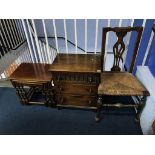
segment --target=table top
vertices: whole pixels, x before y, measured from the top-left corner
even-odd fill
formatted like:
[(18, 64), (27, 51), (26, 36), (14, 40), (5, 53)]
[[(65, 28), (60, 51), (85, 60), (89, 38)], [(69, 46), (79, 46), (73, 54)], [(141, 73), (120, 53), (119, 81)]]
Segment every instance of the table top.
[(77, 72), (94, 73), (101, 72), (101, 64), (100, 55), (88, 54), (58, 54), (53, 63), (49, 68), (49, 71), (53, 72), (57, 71), (64, 72)]
[(9, 79), (11, 80), (15, 80), (28, 81), (26, 82), (33, 81), (50, 81), (52, 76), (51, 75), (49, 71), (48, 70), (50, 66), (49, 64), (33, 63), (23, 63), (10, 75)]

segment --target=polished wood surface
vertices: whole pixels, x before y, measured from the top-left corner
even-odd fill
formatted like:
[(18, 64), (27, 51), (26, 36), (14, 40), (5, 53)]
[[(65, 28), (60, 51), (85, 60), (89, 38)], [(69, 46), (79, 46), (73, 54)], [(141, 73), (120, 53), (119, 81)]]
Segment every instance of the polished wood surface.
[(130, 73), (124, 72), (125, 73), (121, 72), (105, 72), (101, 73), (101, 82), (98, 89), (98, 94), (107, 95), (108, 95), (119, 96), (117, 95), (124, 96), (141, 95), (149, 95), (149, 93), (145, 87)]
[[(36, 63), (22, 63), (11, 75), (10, 77), (9, 77), (12, 83), (12, 84), (16, 90), (16, 92), (19, 97), (21, 103), (25, 105), (36, 104), (41, 104), (49, 106), (55, 106), (55, 104), (53, 96), (52, 77), (49, 71), (48, 70), (50, 65), (46, 64)], [(33, 100), (33, 96), (37, 94), (39, 94), (40, 100)]]
[(86, 94), (90, 95), (88, 94), (94, 95), (92, 94), (96, 95), (97, 89), (98, 87), (95, 85), (90, 85), (84, 84), (86, 85), (80, 84), (75, 83), (77, 84), (72, 84), (68, 85), (70, 84), (65, 84), (64, 82), (63, 86), (60, 82), (60, 84), (57, 84), (55, 88), (56, 92), (59, 93), (61, 91), (63, 93), (79, 94)]
[(88, 108), (97, 108), (97, 89), (100, 82), (100, 68), (101, 70), (100, 64), (101, 64), (100, 60), (100, 56), (92, 54), (58, 54), (55, 60), (49, 69), (49, 71), (51, 71), (53, 79), (54, 85), (55, 94), (57, 105), (62, 107), (71, 106), (69, 107)]
[(100, 72), (101, 70), (100, 66), (101, 64), (100, 57), (99, 55), (89, 54), (58, 54), (52, 65), (50, 66), (49, 71), (57, 71), (70, 72), (76, 72), (93, 73)]
[(134, 65), (138, 50), (139, 45), (143, 30), (143, 27), (110, 27), (105, 27), (104, 29), (103, 27), (102, 40), (101, 58), (101, 70), (104, 71), (105, 61), (105, 55), (106, 37), (108, 32), (114, 32), (117, 38), (117, 40), (115, 44), (113, 46), (113, 50), (114, 58), (113, 65), (111, 69), (111, 71), (120, 71), (121, 69), (120, 65), (120, 61), (126, 61), (124, 60), (123, 59), (123, 53), (125, 52), (126, 46), (124, 42), (124, 37), (128, 34), (126, 33), (136, 32), (137, 34), (135, 41), (133, 44), (133, 51), (129, 51), (133, 53), (131, 57), (131, 62), (129, 68), (129, 72), (132, 73)]
[(96, 103), (97, 99), (96, 96), (82, 95), (78, 94), (74, 95), (76, 94), (67, 94), (69, 95), (63, 94), (59, 94), (58, 96), (57, 94), (58, 104), (64, 106), (62, 105), (66, 106), (64, 105), (70, 105), (71, 107), (71, 104), (73, 108), (74, 106), (78, 107), (76, 106), (83, 107), (81, 106), (90, 108), (92, 107), (96, 107)]
[(49, 64), (33, 63), (23, 63), (10, 75), (9, 79), (11, 80), (15, 80), (28, 82), (34, 82), (32, 81), (36, 82), (45, 81), (45, 82), (47, 81), (51, 81), (51, 75), (49, 71), (48, 73), (48, 70), (50, 66)]
[[(135, 120), (139, 122), (140, 114), (144, 106), (145, 106), (146, 98), (149, 94), (149, 93), (146, 89), (138, 80), (134, 75), (132, 75), (133, 70), (135, 61), (137, 54), (139, 45), (143, 30), (143, 27), (113, 27), (115, 28), (109, 27), (105, 27), (107, 28), (103, 28), (102, 40), (101, 59), (101, 83), (99, 84), (98, 91), (98, 113), (97, 111), (98, 119), (99, 120), (100, 113), (102, 106), (108, 106), (113, 107), (111, 106), (118, 107), (134, 107), (136, 110), (137, 108), (136, 113)], [(130, 62), (128, 71), (129, 73), (121, 71), (121, 68), (124, 68), (124, 66), (122, 67), (120, 62), (124, 63), (123, 56), (127, 46), (125, 45), (124, 38), (129, 32), (134, 32), (138, 33), (134, 41), (133, 46), (134, 47), (132, 52), (131, 60)], [(108, 32), (112, 32), (116, 35), (117, 39), (112, 48), (113, 50), (114, 59), (113, 61), (113, 65), (110, 72), (106, 72), (105, 69), (105, 55), (106, 51), (105, 51), (107, 35)], [(120, 103), (121, 101), (115, 104), (105, 103), (104, 98), (104, 96), (130, 96), (135, 99), (133, 99), (135, 103), (131, 105), (123, 103)]]

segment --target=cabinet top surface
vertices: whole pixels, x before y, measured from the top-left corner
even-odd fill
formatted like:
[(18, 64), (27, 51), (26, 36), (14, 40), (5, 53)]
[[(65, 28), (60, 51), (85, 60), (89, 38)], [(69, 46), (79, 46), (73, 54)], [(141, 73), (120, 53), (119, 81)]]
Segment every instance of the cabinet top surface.
[(100, 57), (99, 55), (91, 54), (58, 54), (53, 63), (49, 68), (49, 71), (54, 72), (81, 72), (92, 73), (96, 73), (101, 71), (101, 62)]
[(36, 81), (49, 81), (51, 80), (51, 76), (49, 72), (48, 71), (49, 67), (51, 66), (47, 64), (35, 63), (22, 63), (11, 75), (9, 78), (9, 79), (16, 80), (22, 80), (27, 81), (31, 80)]

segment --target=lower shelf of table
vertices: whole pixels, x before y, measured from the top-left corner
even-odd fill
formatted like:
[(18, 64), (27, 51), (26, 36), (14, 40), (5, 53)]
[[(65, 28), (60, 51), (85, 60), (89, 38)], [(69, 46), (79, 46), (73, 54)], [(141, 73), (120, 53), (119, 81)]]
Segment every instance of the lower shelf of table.
[[(36, 105), (46, 105), (47, 101), (47, 98), (46, 100), (47, 97), (44, 97), (46, 96), (41, 93), (43, 92), (33, 92), (31, 98), (28, 99), (28, 102), (24, 102), (24, 99), (22, 99), (20, 98), (21, 103), (25, 104)], [(21, 101), (23, 100), (23, 102)]]

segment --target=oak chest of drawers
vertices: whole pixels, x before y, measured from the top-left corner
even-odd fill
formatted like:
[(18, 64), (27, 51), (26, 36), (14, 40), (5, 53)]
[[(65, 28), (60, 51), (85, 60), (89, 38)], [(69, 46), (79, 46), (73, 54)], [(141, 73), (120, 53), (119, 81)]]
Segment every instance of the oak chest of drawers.
[(57, 106), (64, 107), (69, 107), (86, 108), (97, 109), (97, 92), (98, 86), (100, 82), (100, 64), (101, 66), (100, 60), (100, 56), (92, 54), (58, 54), (56, 58), (53, 63), (49, 69), (49, 70), (52, 74), (54, 85), (55, 98), (57, 105)]

